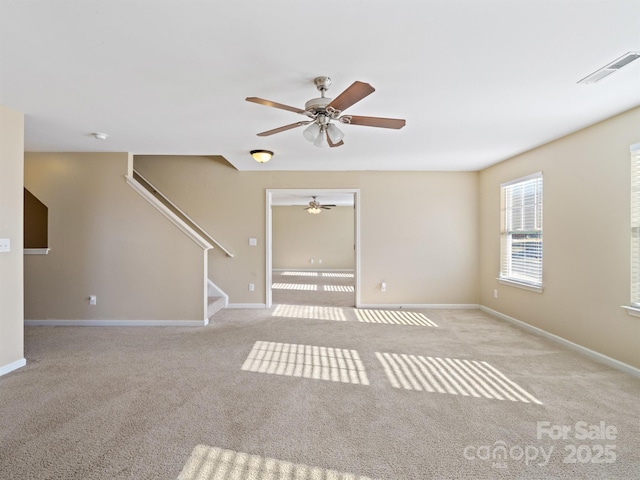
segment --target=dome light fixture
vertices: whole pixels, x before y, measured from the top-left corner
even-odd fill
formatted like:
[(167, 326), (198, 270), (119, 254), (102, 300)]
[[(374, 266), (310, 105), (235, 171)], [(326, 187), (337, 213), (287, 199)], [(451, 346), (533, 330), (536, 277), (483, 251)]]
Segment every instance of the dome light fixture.
[(108, 134), (99, 132), (98, 132), (91, 134), (93, 135), (95, 139), (101, 140), (105, 140), (108, 138)]
[(269, 161), (271, 159), (274, 154), (272, 151), (259, 149), (258, 150), (254, 150), (250, 151), (250, 153), (254, 160), (258, 162), (259, 163), (265, 163)]

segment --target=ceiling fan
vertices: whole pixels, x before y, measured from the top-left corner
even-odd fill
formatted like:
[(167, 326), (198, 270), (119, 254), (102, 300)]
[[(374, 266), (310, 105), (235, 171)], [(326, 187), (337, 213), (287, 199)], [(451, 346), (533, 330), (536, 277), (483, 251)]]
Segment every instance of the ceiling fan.
[(322, 210), (330, 210), (332, 206), (333, 207), (337, 207), (336, 206), (335, 204), (328, 205), (330, 204), (323, 204), (319, 203), (316, 199), (317, 197), (316, 196), (312, 196), (312, 201), (309, 202), (309, 206), (305, 208), (309, 213), (313, 214), (317, 214), (321, 213)]
[(344, 134), (332, 121), (344, 124), (358, 125), (385, 128), (399, 129), (405, 126), (406, 121), (401, 119), (348, 115), (343, 115), (342, 112), (375, 91), (373, 87), (367, 83), (356, 81), (333, 100), (324, 96), (332, 82), (331, 78), (322, 76), (314, 79), (314, 83), (321, 94), (321, 98), (315, 98), (306, 102), (304, 109), (294, 107), (256, 97), (247, 97), (246, 101), (289, 111), (307, 116), (310, 120), (301, 121), (256, 134), (260, 136), (268, 136), (301, 126), (308, 125), (303, 134), (306, 139), (318, 147), (335, 147), (343, 145)]

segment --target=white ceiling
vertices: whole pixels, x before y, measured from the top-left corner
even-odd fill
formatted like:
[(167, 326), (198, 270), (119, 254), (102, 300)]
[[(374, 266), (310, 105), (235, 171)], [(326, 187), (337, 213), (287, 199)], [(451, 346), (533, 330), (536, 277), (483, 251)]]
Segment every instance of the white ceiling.
[[(445, 0), (269, 0), (198, 1), (0, 0), (0, 104), (25, 113), (26, 151), (126, 151), (138, 154), (169, 154), (222, 155), (239, 170), (477, 170), (634, 107), (640, 105), (640, 59), (594, 85), (580, 85), (575, 82), (627, 52), (640, 50), (640, 0), (557, 1), (545, 0)], [(405, 118), (408, 124), (401, 130), (344, 125), (344, 147), (319, 149), (302, 138), (302, 127), (264, 138), (256, 133), (306, 119), (297, 114), (244, 101), (250, 95), (301, 108), (307, 100), (319, 96), (312, 79), (325, 75), (334, 79), (327, 96), (334, 97), (356, 80), (370, 83), (377, 90), (345, 112), (356, 115)], [(270, 163), (258, 165), (247, 152), (260, 147), (276, 152)], [(93, 139), (92, 131), (110, 134), (106, 141)]]

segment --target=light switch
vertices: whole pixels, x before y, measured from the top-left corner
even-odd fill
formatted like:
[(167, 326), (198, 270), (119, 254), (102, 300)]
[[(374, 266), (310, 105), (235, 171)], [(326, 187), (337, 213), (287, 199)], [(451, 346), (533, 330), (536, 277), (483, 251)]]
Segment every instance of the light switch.
[(249, 246), (257, 246), (257, 238), (249, 238)]
[(6, 238), (4, 239), (0, 239), (0, 252), (10, 252), (10, 239)]

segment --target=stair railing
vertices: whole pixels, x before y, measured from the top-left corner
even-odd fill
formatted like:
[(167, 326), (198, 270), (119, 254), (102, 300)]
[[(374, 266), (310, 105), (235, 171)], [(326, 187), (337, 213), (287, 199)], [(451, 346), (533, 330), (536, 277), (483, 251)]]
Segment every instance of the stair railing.
[(164, 204), (184, 221), (185, 221), (209, 242), (215, 245), (219, 248), (229, 257), (234, 257), (234, 255), (199, 225), (187, 214), (176, 205), (143, 176), (134, 169), (133, 172), (133, 178), (155, 196)]

